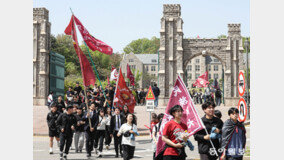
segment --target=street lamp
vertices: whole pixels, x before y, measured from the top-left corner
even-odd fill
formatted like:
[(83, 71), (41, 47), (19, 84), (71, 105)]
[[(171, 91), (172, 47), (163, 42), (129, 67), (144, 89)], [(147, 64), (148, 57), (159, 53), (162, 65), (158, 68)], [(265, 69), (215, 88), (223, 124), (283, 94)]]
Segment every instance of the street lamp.
[(248, 54), (249, 44), (250, 46), (248, 39), (247, 37), (244, 43), (244, 44), (246, 51), (246, 80), (247, 84), (246, 82), (247, 86), (247, 92), (246, 90), (247, 96), (247, 101), (248, 113), (248, 117), (250, 120), (250, 109), (249, 105), (250, 107), (249, 100), (249, 85), (248, 81), (249, 83), (248, 74), (248, 67), (249, 69), (248, 62), (249, 59), (248, 58)]

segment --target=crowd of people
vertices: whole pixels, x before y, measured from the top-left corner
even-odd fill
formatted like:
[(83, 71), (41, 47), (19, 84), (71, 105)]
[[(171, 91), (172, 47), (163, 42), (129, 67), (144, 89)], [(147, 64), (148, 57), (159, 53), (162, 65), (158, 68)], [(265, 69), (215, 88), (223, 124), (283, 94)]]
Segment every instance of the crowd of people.
[[(97, 157), (102, 157), (103, 149), (109, 150), (112, 140), (114, 141), (115, 157), (121, 156), (125, 160), (133, 159), (136, 145), (135, 138), (139, 133), (137, 127), (137, 117), (128, 111), (128, 107), (126, 105), (121, 109), (112, 106), (115, 89), (116, 85), (109, 85), (104, 89), (95, 85), (94, 89), (86, 88), (86, 96), (78, 82), (74, 88), (70, 87), (66, 93), (66, 101), (59, 95), (55, 101), (52, 96), (48, 96), (50, 112), (47, 115), (47, 122), (49, 130), (50, 143), (49, 145), (50, 149), (48, 153), (53, 154), (53, 143), (55, 138), (60, 151), (60, 159), (66, 159), (73, 142), (76, 153), (81, 153), (85, 145), (86, 156), (91, 158), (93, 150)], [(201, 106), (205, 114), (201, 119), (206, 129), (201, 130), (194, 134), (194, 139), (198, 144), (198, 151), (201, 160), (214, 160), (219, 159), (238, 160), (242, 159), (246, 143), (245, 128), (243, 124), (238, 121), (238, 116), (239, 112), (235, 107), (228, 110), (229, 119), (224, 123), (221, 119), (222, 113), (214, 108), (216, 107), (214, 100), (205, 98), (202, 104), (202, 98), (195, 98), (193, 93), (192, 98), (203, 105)], [(166, 124), (163, 131), (163, 135), (159, 135), (159, 132), (164, 114), (158, 114), (152, 113), (150, 129), (152, 141), (153, 155), (153, 160), (165, 160), (186, 159), (185, 148), (188, 146), (191, 151), (195, 149), (185, 132), (188, 130), (187, 125), (180, 121), (183, 114), (183, 110), (181, 106), (177, 105), (171, 108), (169, 112), (174, 118)], [(157, 143), (160, 136), (162, 136), (162, 140), (166, 143), (166, 146), (160, 154), (155, 156)], [(159, 95), (159, 91), (154, 84), (153, 89), (155, 97)], [(143, 94), (143, 89), (140, 89), (136, 95)], [(140, 104), (141, 100), (136, 102)]]
[(211, 101), (215, 103), (217, 105), (215, 106), (220, 106), (222, 97), (222, 92), (220, 88), (215, 88), (209, 85), (208, 84), (206, 88), (205, 86), (204, 93), (202, 89), (192, 89), (190, 93), (191, 97), (193, 98), (194, 104), (203, 104), (204, 102)]

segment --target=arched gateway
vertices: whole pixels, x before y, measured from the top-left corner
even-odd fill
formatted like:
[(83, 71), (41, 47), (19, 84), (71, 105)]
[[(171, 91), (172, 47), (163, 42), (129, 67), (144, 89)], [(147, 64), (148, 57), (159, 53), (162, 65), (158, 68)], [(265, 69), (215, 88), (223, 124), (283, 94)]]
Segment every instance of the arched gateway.
[(160, 91), (159, 104), (166, 105), (168, 101), (170, 94), (176, 79), (179, 73), (184, 78), (187, 63), (193, 58), (197, 56), (213, 56), (219, 59), (223, 66), (224, 73), (224, 92), (225, 104), (228, 106), (236, 106), (239, 99), (237, 85), (239, 70), (243, 70), (243, 56), (242, 52), (243, 50), (240, 24), (228, 24), (228, 33), (227, 38), (223, 39), (183, 39), (183, 21), (181, 17), (181, 8), (179, 4), (165, 4), (163, 7), (163, 16), (161, 19), (160, 42), (159, 57), (159, 85)]

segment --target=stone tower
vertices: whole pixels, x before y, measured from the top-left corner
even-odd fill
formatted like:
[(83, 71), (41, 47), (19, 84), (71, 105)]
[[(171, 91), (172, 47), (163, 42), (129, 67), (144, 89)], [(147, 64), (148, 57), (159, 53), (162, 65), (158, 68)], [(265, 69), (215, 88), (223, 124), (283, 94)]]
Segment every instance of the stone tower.
[(49, 21), (49, 12), (47, 9), (43, 8), (33, 8), (33, 104), (36, 105), (45, 105), (46, 103), (47, 98), (49, 90), (49, 65), (50, 41), (50, 30), (51, 24)]
[(183, 62), (183, 46), (182, 48), (183, 32), (182, 27), (183, 21), (181, 17), (181, 8), (179, 4), (170, 5), (165, 3), (163, 6), (163, 16), (161, 19), (160, 41), (159, 58), (160, 62), (159, 67), (159, 87), (161, 91), (160, 95), (161, 99), (160, 102), (163, 104), (167, 103), (167, 99), (163, 98), (169, 97), (174, 84), (179, 74), (182, 78), (184, 73), (183, 70), (183, 64), (178, 62)]

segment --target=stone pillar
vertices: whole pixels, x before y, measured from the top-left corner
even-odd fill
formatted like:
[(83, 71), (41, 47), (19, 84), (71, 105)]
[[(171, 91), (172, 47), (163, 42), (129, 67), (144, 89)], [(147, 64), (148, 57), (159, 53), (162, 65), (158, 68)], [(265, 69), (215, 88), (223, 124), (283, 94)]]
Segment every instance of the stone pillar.
[(234, 106), (237, 105), (239, 99), (238, 88), (238, 76), (240, 68), (240, 58), (242, 53), (241, 51), (243, 50), (242, 45), (242, 39), (240, 29), (241, 24), (228, 24), (228, 33), (227, 42), (228, 40), (227, 47), (227, 53), (230, 58), (227, 59), (227, 63), (225, 64), (228, 64), (225, 69), (225, 83), (227, 87), (226, 86), (225, 96), (226, 100), (225, 101), (226, 105), (230, 105)]
[(43, 8), (34, 8), (33, 10), (34, 36), (34, 47), (33, 52), (34, 74), (33, 84), (34, 90), (34, 102), (33, 100), (34, 105), (45, 105), (46, 103), (47, 98), (49, 90), (49, 63), (50, 41), (50, 25), (49, 18), (48, 16), (49, 12), (47, 9)]
[(180, 5), (176, 4), (163, 4), (163, 16), (161, 19), (160, 41), (159, 58), (159, 85), (160, 91), (159, 104), (163, 105), (167, 105), (168, 100), (174, 85), (175, 81), (179, 73), (182, 79), (184, 75), (183, 68), (183, 50), (182, 45), (183, 35), (182, 26), (183, 22), (181, 16), (181, 9)]

